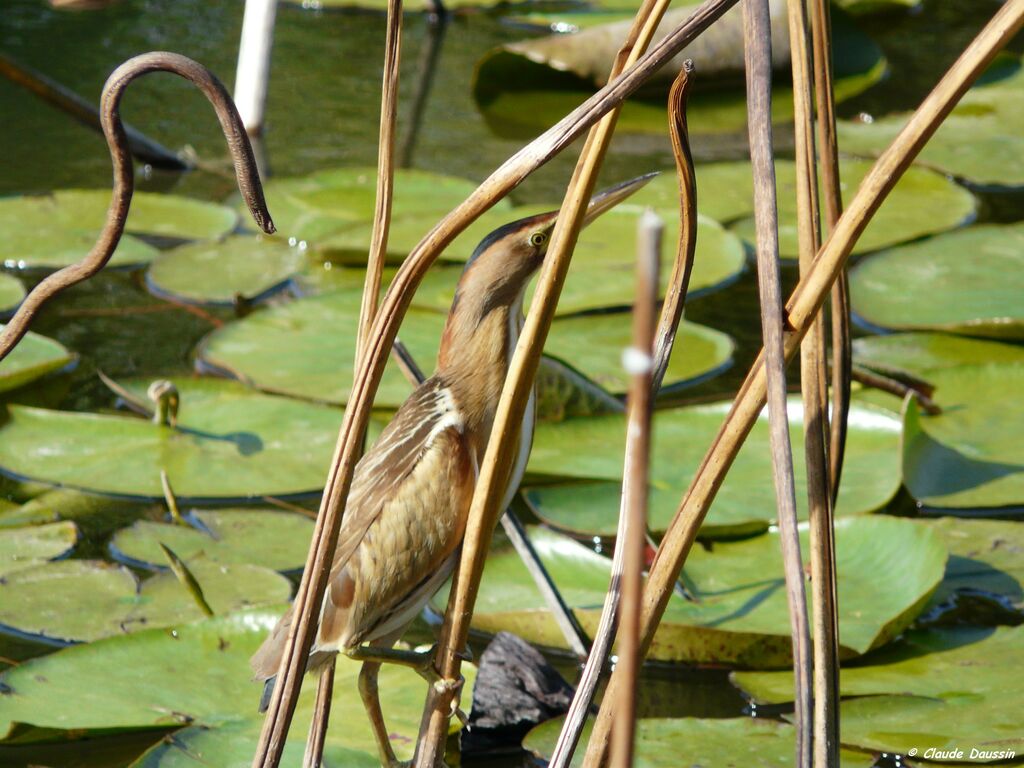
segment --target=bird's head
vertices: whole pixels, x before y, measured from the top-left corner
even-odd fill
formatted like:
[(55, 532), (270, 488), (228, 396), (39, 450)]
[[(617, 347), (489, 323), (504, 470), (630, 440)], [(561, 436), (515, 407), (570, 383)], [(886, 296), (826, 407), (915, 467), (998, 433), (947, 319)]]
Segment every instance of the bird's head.
[[(497, 308), (511, 307), (520, 300), (531, 277), (543, 263), (559, 212), (556, 210), (524, 218), (499, 227), (482, 240), (467, 263), (457, 290), (452, 312), (471, 301), (474, 305), (471, 310), (481, 319)], [(644, 186), (657, 173), (652, 173), (617, 184), (594, 195), (584, 216), (584, 227)]]

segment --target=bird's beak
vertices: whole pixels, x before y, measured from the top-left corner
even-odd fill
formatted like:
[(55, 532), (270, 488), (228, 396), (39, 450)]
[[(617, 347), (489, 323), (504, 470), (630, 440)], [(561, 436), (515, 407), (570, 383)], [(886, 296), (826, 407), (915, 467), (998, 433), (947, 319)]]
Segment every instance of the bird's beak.
[(615, 206), (639, 190), (658, 174), (654, 172), (618, 184), (597, 193), (593, 196), (586, 212), (583, 223), (584, 227), (590, 224), (601, 215)]

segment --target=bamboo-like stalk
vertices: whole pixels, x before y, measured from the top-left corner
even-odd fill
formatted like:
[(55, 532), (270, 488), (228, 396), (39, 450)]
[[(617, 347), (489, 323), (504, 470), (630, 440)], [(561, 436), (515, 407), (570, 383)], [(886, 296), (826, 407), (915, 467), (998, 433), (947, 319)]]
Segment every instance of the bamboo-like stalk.
[[(377, 312), (379, 295), (386, 256), (393, 200), (395, 163), (395, 145), (401, 54), (402, 0), (389, 0), (388, 5), (378, 145), (378, 160), (374, 217), (357, 333), (355, 369), (368, 346), (369, 338)], [(335, 660), (332, 658), (320, 668), (317, 694), (302, 768), (320, 768), (330, 712), (335, 673)]]
[[(830, 768), (838, 762), (838, 662), (836, 579), (833, 538), (833, 492), (830, 487), (829, 463), (827, 454), (829, 427), (824, 315), (819, 312), (800, 348), (801, 389), (804, 414), (804, 440), (809, 520), (813, 638), (813, 763), (816, 768)], [(790, 0), (788, 10), (793, 79), (797, 188), (799, 267), (801, 276), (807, 275), (821, 242), (814, 128), (811, 35), (805, 0)], [(840, 402), (838, 430), (845, 430)], [(836, 185), (838, 180), (833, 174), (831, 182)]]
[[(756, 252), (762, 333), (765, 352), (770, 441), (779, 534), (790, 618), (795, 694), (794, 726), (796, 730), (795, 763), (799, 768), (810, 768), (812, 741), (810, 636), (798, 526), (793, 459), (789, 428), (784, 343), (785, 320), (783, 311), (771, 110), (772, 59), (770, 10), (768, 0), (745, 0), (743, 8), (749, 139), (753, 177), (756, 237)], [(789, 0), (790, 11), (803, 0)]]
[[(684, 306), (696, 245), (696, 187), (686, 125), (685, 109), (691, 82), (692, 62), (685, 62), (671, 89), (669, 97), (669, 125), (677, 170), (680, 199), (679, 235), (676, 255), (660, 318), (654, 355), (655, 363), (652, 379), (652, 395), (656, 393), (665, 374)], [(549, 762), (549, 768), (566, 768), (571, 761), (596, 693), (598, 683), (608, 658), (617, 626), (624, 551), (617, 546), (613, 556), (610, 582), (590, 653), (585, 664), (561, 732)], [(628, 518), (621, 504), (615, 542), (625, 541)], [(632, 454), (626, 454), (623, 476), (625, 484), (632, 475), (628, 465)], [(624, 486), (622, 499), (628, 495)]]
[[(613, 108), (589, 133), (559, 212), (527, 317), (511, 360), (472, 500), (459, 565), (454, 576), (436, 663), (443, 678), (452, 680), (460, 674), (459, 653), (468, 640), (469, 626), (490, 539), (507, 483), (523, 414), (532, 391), (535, 375), (583, 220), (605, 154), (615, 128), (619, 108)], [(440, 766), (455, 691), (435, 688), (429, 690), (413, 764), (419, 768)], [(635, 63), (646, 50), (668, 5), (668, 0), (644, 0), (614, 63), (609, 80), (616, 79), (625, 68)]]
[[(833, 81), (830, 13), (828, 0), (810, 0), (810, 14), (812, 37), (814, 91), (816, 100), (819, 157), (821, 169), (826, 231), (834, 229), (843, 209), (840, 180)], [(833, 507), (838, 493), (845, 448), (851, 393), (850, 371), (852, 367), (851, 312), (848, 277), (845, 267), (838, 277), (831, 296), (832, 373), (832, 413), (829, 420), (829, 473)]]
[(630, 376), (626, 441), (626, 464), (631, 476), (624, 479), (624, 513), (629, 519), (625, 540), (615, 543), (623, 551), (622, 602), (618, 649), (618, 667), (623, 680), (618, 705), (618, 717), (612, 734), (611, 765), (617, 768), (628, 768), (632, 765), (635, 739), (637, 680), (642, 661), (639, 648), (640, 608), (647, 524), (652, 397), (653, 348), (659, 287), (659, 265), (664, 225), (660, 218), (648, 208), (640, 218), (636, 272), (636, 296), (633, 311), (632, 346), (623, 354), (623, 364)]
[[(1008, 0), (985, 26), (923, 102), (869, 172), (823, 246), (807, 275), (802, 279), (787, 302), (788, 324), (785, 345), (787, 359), (793, 356), (868, 222), (949, 112), (997, 54), (1024, 25), (1024, 0)], [(663, 538), (645, 586), (642, 625), (642, 649), (647, 652), (693, 540), (729, 468), (764, 406), (767, 391), (763, 353), (754, 363), (738, 393), (730, 411), (703, 460)], [(593, 729), (586, 765), (599, 765), (606, 753), (613, 711), (611, 706), (602, 706)], [(604, 702), (613, 702), (621, 684), (621, 677), (613, 672)]]
[(167, 52), (154, 52), (136, 56), (122, 64), (109, 77), (101, 91), (100, 120), (110, 151), (114, 174), (112, 197), (105, 224), (95, 245), (81, 261), (46, 277), (33, 288), (0, 333), (0, 360), (4, 359), (23, 337), (34, 318), (49, 300), (67, 288), (89, 278), (101, 270), (113, 254), (123, 232), (134, 188), (134, 170), (130, 145), (120, 114), (120, 104), (126, 88), (136, 79), (149, 73), (161, 71), (170, 72), (188, 80), (204, 94), (213, 106), (228, 144), (241, 194), (258, 226), (267, 233), (274, 233), (274, 226), (266, 206), (251, 145), (229, 95), (223, 85), (209, 70), (187, 57)]
[(371, 343), (357, 370), (326, 483), (307, 561), (294, 603), (295, 620), (286, 639), (277, 680), (254, 756), (253, 767), (267, 768), (279, 764), (301, 685), (301, 679), (315, 628), (315, 609), (322, 600), (361, 439), (368, 422), (372, 401), (398, 327), (426, 270), (441, 251), (471, 223), (529, 175), (567, 147), (581, 133), (624, 100), (682, 49), (733, 6), (738, 0), (705, 0), (690, 16), (605, 87), (503, 163), (468, 198), (445, 217), (413, 249), (391, 283), (370, 337)]

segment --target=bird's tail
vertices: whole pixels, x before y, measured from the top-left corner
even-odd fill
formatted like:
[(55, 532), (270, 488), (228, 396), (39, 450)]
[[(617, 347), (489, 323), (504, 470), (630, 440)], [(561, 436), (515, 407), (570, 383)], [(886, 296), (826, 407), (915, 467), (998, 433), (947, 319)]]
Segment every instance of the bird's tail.
[(276, 681), (276, 675), (265, 680), (263, 692), (259, 704), (258, 710), (261, 714), (267, 711), (274, 689)]

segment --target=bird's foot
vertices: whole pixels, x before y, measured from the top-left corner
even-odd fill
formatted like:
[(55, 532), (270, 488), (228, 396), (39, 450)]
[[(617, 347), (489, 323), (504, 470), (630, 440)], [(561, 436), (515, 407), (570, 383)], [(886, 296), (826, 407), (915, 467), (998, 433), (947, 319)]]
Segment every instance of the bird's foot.
[[(450, 717), (456, 717), (464, 727), (468, 722), (468, 716), (459, 706), (463, 686), (466, 680), (461, 674), (456, 678), (443, 677), (434, 666), (435, 653), (437, 648), (436, 644), (424, 653), (424, 662), (415, 669), (438, 694), (452, 694)], [(472, 661), (472, 655), (467, 648), (456, 655), (463, 661)]]

